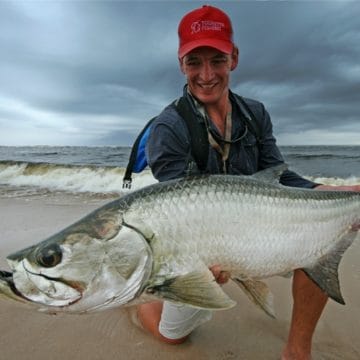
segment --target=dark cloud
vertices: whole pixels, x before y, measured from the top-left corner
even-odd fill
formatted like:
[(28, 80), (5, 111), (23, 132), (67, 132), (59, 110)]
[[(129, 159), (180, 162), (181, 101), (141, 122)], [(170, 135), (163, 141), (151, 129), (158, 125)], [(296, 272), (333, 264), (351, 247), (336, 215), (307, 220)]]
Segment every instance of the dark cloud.
[[(130, 144), (145, 122), (160, 111), (163, 107), (181, 94), (184, 79), (178, 68), (177, 57), (177, 25), (183, 13), (203, 4), (199, 2), (173, 1), (82, 2), (0, 2), (0, 140), (0, 144), (76, 144), (81, 145)], [(360, 11), (360, 2), (219, 2), (211, 3), (224, 9), (231, 16), (235, 31), (234, 38), (240, 49), (240, 62), (232, 77), (232, 88), (240, 94), (262, 100), (271, 114), (280, 143), (314, 143), (318, 139), (323, 143), (360, 143), (360, 130), (358, 111), (360, 100), (360, 67), (357, 62), (360, 57), (360, 23), (355, 15)]]

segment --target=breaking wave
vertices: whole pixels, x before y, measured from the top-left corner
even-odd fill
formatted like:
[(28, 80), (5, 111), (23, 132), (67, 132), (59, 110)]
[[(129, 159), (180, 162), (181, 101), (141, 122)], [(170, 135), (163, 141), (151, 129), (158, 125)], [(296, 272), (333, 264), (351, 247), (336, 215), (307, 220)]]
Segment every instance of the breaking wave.
[[(28, 187), (42, 189), (46, 189), (50, 191), (57, 191), (78, 192), (82, 193), (86, 192), (93, 193), (120, 194), (124, 192), (122, 185), (125, 168), (119, 167), (114, 167), (87, 165), (67, 165), (44, 163), (36, 163), (16, 161), (0, 161), (0, 185), (6, 185), (14, 187)], [(137, 189), (150, 184), (156, 182), (150, 171), (145, 171), (140, 174), (133, 174), (133, 181), (132, 190)]]
[[(12, 161), (0, 161), (0, 185), (18, 188), (33, 189), (33, 190), (62, 191), (74, 193), (115, 194), (122, 194), (126, 191), (122, 187), (125, 167), (85, 165), (74, 165)], [(305, 176), (309, 179), (316, 182), (331, 185), (351, 185), (360, 183), (360, 178), (355, 176), (346, 178), (336, 177), (315, 177)], [(157, 182), (148, 169), (139, 174), (133, 174), (133, 182), (131, 190), (135, 190), (145, 186)]]

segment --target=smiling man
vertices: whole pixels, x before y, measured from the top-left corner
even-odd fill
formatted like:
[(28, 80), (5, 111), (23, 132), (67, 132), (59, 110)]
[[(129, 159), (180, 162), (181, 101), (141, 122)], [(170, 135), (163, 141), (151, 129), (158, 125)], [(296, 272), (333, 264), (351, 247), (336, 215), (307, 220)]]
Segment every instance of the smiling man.
[[(204, 169), (199, 168), (191, 144), (193, 135), (178, 110), (175, 102), (165, 108), (152, 125), (146, 151), (147, 159), (153, 173), (159, 181), (163, 181), (201, 173), (243, 175), (250, 175), (258, 171), (281, 164), (284, 162), (273, 135), (271, 119), (263, 104), (255, 100), (244, 98), (231, 92), (229, 86), (231, 72), (237, 67), (239, 52), (233, 41), (233, 31), (230, 19), (221, 9), (206, 5), (190, 12), (183, 17), (178, 27), (179, 41), (178, 57), (181, 70), (186, 78), (183, 96), (192, 114), (191, 121), (196, 121), (206, 132), (208, 143), (208, 155)], [(282, 359), (310, 359), (312, 338), (318, 321), (327, 301), (327, 296), (300, 270), (296, 270), (293, 279), (294, 306), (288, 341), (282, 354)], [(160, 340), (173, 344), (182, 343), (197, 326), (211, 319), (211, 311), (192, 308), (184, 305), (165, 302), (153, 302), (137, 306), (136, 316), (138, 323)], [(307, 180), (287, 169), (282, 175), (280, 181), (283, 185), (296, 187), (313, 188), (322, 186)], [(214, 264), (210, 268), (216, 281), (221, 284), (226, 282), (232, 274), (222, 270), (221, 264)], [(353, 188), (349, 187), (345, 190), (360, 190)]]

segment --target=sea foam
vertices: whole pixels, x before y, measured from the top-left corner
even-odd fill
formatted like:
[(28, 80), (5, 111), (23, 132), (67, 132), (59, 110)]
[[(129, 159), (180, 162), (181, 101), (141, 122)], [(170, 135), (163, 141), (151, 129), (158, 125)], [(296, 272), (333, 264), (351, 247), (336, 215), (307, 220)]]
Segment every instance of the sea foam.
[[(49, 191), (63, 191), (77, 193), (114, 194), (120, 194), (138, 189), (156, 182), (150, 170), (146, 170), (139, 174), (133, 174), (133, 181), (131, 189), (123, 189), (123, 178), (126, 168), (120, 167), (85, 165), (67, 165), (44, 163), (19, 162), (15, 161), (0, 161), (0, 185), (15, 187), (23, 187), (35, 189), (45, 189)], [(351, 185), (360, 183), (360, 178), (355, 176), (346, 178), (334, 177), (315, 177), (307, 176), (307, 178), (315, 182), (330, 185)]]
[[(73, 165), (65, 165), (41, 163), (30, 163), (6, 161), (8, 162), (0, 162), (0, 184), (19, 187), (35, 187), (41, 189), (47, 189), (51, 191), (83, 192), (98, 193), (116, 193), (121, 194), (129, 190), (123, 189), (122, 186), (125, 169), (120, 167), (79, 166)], [(146, 170), (140, 174), (134, 174), (131, 190), (134, 190), (156, 182), (150, 171)]]

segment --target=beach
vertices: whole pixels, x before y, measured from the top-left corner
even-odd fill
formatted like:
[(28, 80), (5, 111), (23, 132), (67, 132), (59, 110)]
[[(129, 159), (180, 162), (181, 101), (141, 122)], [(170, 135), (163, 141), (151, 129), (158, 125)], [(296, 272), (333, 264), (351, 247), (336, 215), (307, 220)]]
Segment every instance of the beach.
[[(279, 359), (282, 348), (286, 340), (291, 314), (291, 279), (277, 277), (266, 281), (274, 294), (276, 319), (270, 318), (252, 304), (237, 286), (232, 283), (224, 285), (225, 291), (237, 302), (237, 306), (229, 310), (216, 312), (211, 321), (199, 327), (183, 345), (175, 346), (163, 344), (150, 336), (130, 322), (126, 311), (118, 309), (87, 315), (76, 315), (64, 314), (50, 315), (38, 312), (32, 308), (0, 298), (0, 360), (12, 359), (23, 360), (31, 359), (44, 360), (70, 359), (74, 360), (153, 359), (169, 359), (180, 360), (197, 359), (201, 360), (260, 359)], [(7, 254), (38, 242), (69, 225), (99, 206), (109, 201), (109, 198), (93, 197), (53, 192), (46, 196), (40, 195), (10, 197), (0, 196), (0, 225), (2, 230), (1, 243), (0, 269), (8, 269), (5, 258)], [(345, 307), (330, 300), (318, 325), (314, 339), (313, 352), (313, 359), (334, 359), (354, 360), (360, 358), (360, 247), (359, 238), (345, 254), (340, 266), (340, 281), (344, 298), (346, 302)]]

